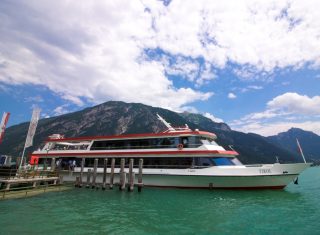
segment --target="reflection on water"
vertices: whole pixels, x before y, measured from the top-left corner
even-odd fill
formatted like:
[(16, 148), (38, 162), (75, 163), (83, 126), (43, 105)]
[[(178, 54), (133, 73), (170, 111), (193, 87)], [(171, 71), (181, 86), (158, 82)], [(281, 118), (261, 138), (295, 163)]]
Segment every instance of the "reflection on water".
[(135, 192), (131, 193), (116, 190), (110, 191), (103, 191), (87, 189), (76, 189), (66, 192), (50, 193), (31, 198), (5, 201), (0, 202), (0, 211), (5, 213), (0, 214), (1, 231), (7, 234), (17, 233), (30, 234), (125, 234), (313, 234), (320, 229), (318, 221), (320, 216), (320, 184), (320, 168), (310, 168), (299, 178), (299, 185), (290, 185), (284, 190), (245, 191), (211, 190), (183, 190), (161, 189), (144, 189), (142, 193)]

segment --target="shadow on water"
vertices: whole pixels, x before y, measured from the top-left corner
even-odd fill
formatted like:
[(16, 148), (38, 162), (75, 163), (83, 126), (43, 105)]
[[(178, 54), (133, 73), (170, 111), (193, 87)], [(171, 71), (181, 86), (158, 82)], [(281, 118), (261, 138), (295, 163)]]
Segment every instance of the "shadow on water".
[(290, 185), (284, 190), (240, 191), (218, 190), (181, 190), (145, 188), (141, 193), (136, 192), (130, 193), (117, 190), (109, 190), (75, 189), (70, 191), (58, 193), (50, 193), (30, 198), (0, 202), (0, 211), (9, 213), (0, 213), (0, 220), (1, 230), (9, 234), (15, 233), (32, 234), (126, 234), (313, 234), (320, 229), (319, 222), (320, 189), (314, 185), (314, 179), (320, 176), (319, 169), (308, 171), (300, 177), (299, 185)]

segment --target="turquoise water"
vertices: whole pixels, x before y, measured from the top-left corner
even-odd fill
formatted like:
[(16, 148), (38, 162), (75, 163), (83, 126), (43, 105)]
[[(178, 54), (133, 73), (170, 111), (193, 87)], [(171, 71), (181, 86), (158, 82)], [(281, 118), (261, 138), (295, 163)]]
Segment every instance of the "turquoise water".
[(315, 167), (307, 170), (299, 178), (299, 185), (289, 185), (285, 190), (275, 191), (270, 190), (260, 191), (184, 190), (160, 189), (143, 189), (142, 193), (135, 192), (131, 193), (114, 190), (99, 191), (88, 189), (78, 189), (62, 192), (52, 192), (28, 198), (0, 201), (0, 234), (128, 234), (320, 234), (320, 167)]

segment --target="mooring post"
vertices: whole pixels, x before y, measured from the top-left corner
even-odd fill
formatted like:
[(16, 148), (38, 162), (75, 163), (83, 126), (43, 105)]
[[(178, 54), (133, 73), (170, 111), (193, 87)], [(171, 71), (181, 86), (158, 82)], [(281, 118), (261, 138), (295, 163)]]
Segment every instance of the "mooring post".
[(94, 161), (94, 166), (93, 175), (92, 184), (92, 188), (95, 188), (96, 187), (96, 183), (97, 171), (98, 163), (98, 159), (97, 157)]
[(89, 188), (90, 186), (90, 181), (91, 173), (91, 169), (88, 169), (87, 174), (87, 181), (86, 188)]
[(78, 176), (77, 175), (75, 183), (75, 187), (80, 187), (80, 177)]
[(132, 192), (134, 188), (134, 176), (133, 169), (134, 159), (130, 159), (129, 164), (129, 171), (128, 186), (128, 191)]
[(85, 158), (82, 158), (81, 165), (80, 176), (79, 183), (79, 187), (82, 187), (83, 185), (83, 174), (85, 163)]
[(112, 158), (111, 162), (111, 166), (110, 179), (109, 189), (113, 189), (114, 174), (115, 162), (115, 158)]
[(45, 158), (44, 161), (43, 170), (47, 170), (47, 158)]
[(138, 183), (138, 192), (141, 192), (143, 184), (142, 181), (142, 177), (143, 171), (142, 173), (143, 169), (143, 159), (139, 159), (139, 168)]
[(104, 190), (106, 189), (106, 185), (107, 171), (108, 158), (106, 158), (104, 159), (104, 163), (103, 178), (102, 189)]
[(51, 163), (51, 171), (55, 171), (55, 169), (56, 163), (55, 165), (56, 158), (52, 158)]
[(62, 185), (63, 183), (63, 176), (61, 174), (59, 177), (59, 184)]
[(121, 158), (120, 169), (120, 179), (119, 186), (119, 190), (123, 190), (123, 188), (124, 190), (123, 185), (125, 186), (125, 174), (124, 170), (125, 164), (125, 159), (123, 158)]

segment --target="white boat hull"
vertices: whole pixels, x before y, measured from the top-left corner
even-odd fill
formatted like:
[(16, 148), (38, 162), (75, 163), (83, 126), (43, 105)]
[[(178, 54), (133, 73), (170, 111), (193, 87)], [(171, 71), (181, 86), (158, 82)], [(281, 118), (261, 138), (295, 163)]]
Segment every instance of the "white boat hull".
[[(300, 163), (295, 164), (271, 164), (256, 166), (229, 166), (211, 167), (203, 169), (143, 169), (143, 182), (144, 186), (155, 187), (192, 188), (242, 189), (281, 189), (285, 187), (291, 182), (305, 169), (310, 166), (310, 164)], [(65, 171), (61, 172), (65, 181), (75, 182), (75, 178), (80, 175), (80, 168), (76, 168), (73, 172), (69, 171)], [(102, 183), (103, 173), (103, 168), (98, 168), (97, 172), (96, 183)], [(114, 182), (116, 185), (119, 181), (119, 169), (115, 168)], [(83, 174), (83, 184), (87, 185), (87, 170), (93, 168), (85, 168)], [(108, 184), (110, 179), (110, 168), (107, 169), (107, 179), (106, 183)], [(135, 175), (137, 176), (138, 172), (138, 169), (134, 169)], [(124, 172), (128, 173), (127, 167)], [(135, 183), (137, 183), (137, 177), (135, 178)]]

